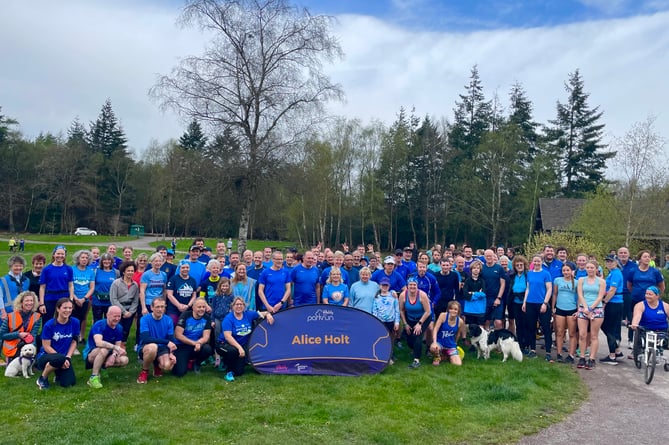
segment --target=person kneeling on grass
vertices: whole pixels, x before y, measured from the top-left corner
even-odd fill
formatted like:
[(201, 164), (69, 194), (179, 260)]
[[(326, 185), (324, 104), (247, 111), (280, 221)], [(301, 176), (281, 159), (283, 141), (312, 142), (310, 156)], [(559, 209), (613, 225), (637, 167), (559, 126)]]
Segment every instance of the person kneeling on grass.
[(92, 373), (87, 384), (96, 390), (102, 388), (99, 375), (102, 368), (127, 366), (129, 360), (126, 351), (122, 346), (123, 338), (123, 330), (120, 324), (122, 313), (121, 307), (111, 305), (107, 311), (106, 319), (100, 320), (94, 323), (89, 334), (86, 346), (83, 353), (83, 357), (86, 365), (86, 369), (92, 369)]
[(177, 346), (175, 354), (176, 358), (176, 364), (173, 369), (173, 374), (178, 377), (185, 375), (191, 362), (192, 368), (196, 373), (200, 373), (200, 364), (213, 355), (213, 350), (209, 342), (212, 327), (210, 318), (206, 313), (208, 306), (204, 298), (198, 298), (193, 304), (193, 311), (187, 311), (181, 314), (174, 330)]
[(442, 355), (449, 358), (451, 363), (458, 366), (462, 365), (462, 361), (457, 349), (457, 342), (458, 338), (466, 338), (466, 325), (464, 321), (460, 316), (460, 304), (456, 301), (449, 301), (447, 308), (447, 312), (441, 313), (436, 321), (433, 332), (433, 341), (430, 349), (434, 356), (433, 365), (438, 366), (440, 363)]
[(268, 312), (263, 312), (249, 311), (245, 310), (245, 303), (243, 297), (235, 297), (232, 303), (232, 310), (223, 320), (221, 329), (222, 333), (218, 340), (216, 351), (223, 357), (223, 361), (228, 371), (225, 377), (226, 381), (234, 381), (234, 376), (240, 376), (244, 373), (247, 357), (246, 348), (253, 326), (253, 322), (259, 318), (266, 318), (269, 324), (274, 324), (274, 317)]
[(55, 371), (57, 382), (64, 387), (73, 386), (76, 382), (76, 377), (71, 362), (71, 358), (77, 345), (77, 340), (80, 330), (80, 322), (71, 316), (73, 309), (73, 304), (69, 297), (62, 297), (55, 304), (55, 317), (46, 322), (42, 331), (42, 343), (35, 367), (42, 371), (36, 382), (40, 390), (49, 389), (49, 375)]
[(170, 317), (165, 315), (167, 305), (165, 297), (155, 297), (151, 303), (151, 312), (145, 315), (140, 319), (139, 330), (140, 334), (138, 356), (142, 363), (142, 369), (137, 379), (137, 383), (143, 384), (147, 383), (149, 368), (153, 363), (153, 373), (154, 377), (162, 377), (164, 371), (168, 372), (172, 370), (177, 361), (174, 353), (177, 348), (174, 336), (174, 326)]

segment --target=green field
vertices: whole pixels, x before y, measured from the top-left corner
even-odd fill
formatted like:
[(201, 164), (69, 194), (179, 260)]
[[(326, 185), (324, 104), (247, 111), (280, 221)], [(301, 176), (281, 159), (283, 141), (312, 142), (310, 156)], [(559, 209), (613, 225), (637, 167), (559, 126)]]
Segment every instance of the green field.
[(85, 384), (86, 374), (81, 357), (74, 358), (78, 384), (69, 390), (53, 386), (47, 391), (39, 391), (34, 380), (1, 378), (0, 388), (6, 409), (3, 418), (6, 433), (2, 443), (67, 443), (71, 444), (172, 443), (270, 444), (301, 443), (339, 444), (405, 444), (417, 441), (432, 444), (461, 443), (510, 443), (561, 420), (580, 405), (588, 393), (575, 371), (568, 367), (537, 360), (501, 363), (497, 354), (489, 361), (477, 361), (468, 356), (461, 368), (445, 365), (434, 367), (424, 360), (424, 366), (416, 370), (407, 369), (409, 359), (406, 348), (398, 354), (399, 362), (377, 375), (358, 377), (296, 376), (264, 376), (251, 371), (230, 384), (210, 365), (204, 367), (200, 375), (190, 373), (180, 379), (169, 375), (157, 380), (151, 377), (145, 386), (135, 382), (140, 367), (131, 352), (131, 364), (123, 369), (112, 369), (103, 374), (103, 389), (93, 390)]
[[(398, 350), (398, 362), (379, 375), (356, 377), (294, 376), (263, 376), (251, 371), (230, 384), (223, 380), (223, 374), (210, 365), (204, 367), (200, 376), (190, 373), (182, 379), (166, 376), (158, 380), (151, 378), (146, 386), (135, 383), (140, 367), (131, 351), (131, 364), (125, 369), (113, 369), (103, 376), (103, 390), (93, 390), (84, 383), (88, 376), (80, 356), (73, 359), (79, 382), (73, 389), (52, 388), (48, 391), (39, 391), (33, 379), (0, 377), (0, 392), (3, 396), (5, 433), (2, 443), (109, 444), (142, 443), (188, 443), (255, 444), (264, 443), (377, 444), (404, 444), (418, 441), (432, 444), (461, 443), (511, 443), (563, 419), (578, 407), (587, 396), (587, 389), (573, 369), (541, 360), (501, 363), (497, 354), (489, 361), (476, 361), (468, 354), (461, 369), (445, 364), (435, 368), (424, 359), (424, 367), (410, 371), (408, 350)], [(41, 237), (47, 244), (26, 243), (26, 260), (36, 252), (49, 253), (58, 242), (77, 242), (67, 237)], [(68, 246), (68, 256), (79, 248), (115, 242), (119, 247), (129, 238), (100, 241), (95, 237), (85, 237), (85, 244)], [(248, 244), (254, 251), (266, 246), (281, 247), (294, 245), (288, 242), (252, 241)], [(0, 273), (6, 273), (8, 253), (4, 247), (0, 257)], [(191, 240), (181, 240), (178, 251), (185, 251)], [(164, 243), (156, 240), (151, 246)]]

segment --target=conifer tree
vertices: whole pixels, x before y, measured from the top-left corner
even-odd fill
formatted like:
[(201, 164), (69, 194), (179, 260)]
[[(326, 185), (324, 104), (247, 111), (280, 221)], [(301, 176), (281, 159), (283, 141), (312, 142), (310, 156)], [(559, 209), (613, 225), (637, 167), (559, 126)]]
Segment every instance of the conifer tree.
[(612, 152), (605, 152), (606, 145), (602, 141), (603, 133), (605, 125), (600, 121), (604, 112), (599, 111), (599, 106), (591, 108), (588, 103), (589, 94), (585, 92), (583, 80), (578, 69), (574, 72), (569, 74), (568, 80), (565, 84), (565, 89), (568, 95), (566, 103), (557, 102), (557, 117), (549, 123), (553, 126), (547, 130), (547, 139), (561, 157), (562, 191), (565, 196), (572, 197), (580, 197), (593, 192), (604, 182), (605, 162), (616, 154)]

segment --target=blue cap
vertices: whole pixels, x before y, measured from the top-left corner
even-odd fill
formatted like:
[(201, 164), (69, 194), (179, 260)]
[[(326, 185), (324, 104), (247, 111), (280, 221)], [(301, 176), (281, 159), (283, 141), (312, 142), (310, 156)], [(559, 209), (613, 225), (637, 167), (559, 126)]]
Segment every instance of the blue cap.
[(659, 289), (655, 286), (651, 286), (647, 288), (647, 291), (650, 291), (657, 295), (660, 295), (660, 293)]

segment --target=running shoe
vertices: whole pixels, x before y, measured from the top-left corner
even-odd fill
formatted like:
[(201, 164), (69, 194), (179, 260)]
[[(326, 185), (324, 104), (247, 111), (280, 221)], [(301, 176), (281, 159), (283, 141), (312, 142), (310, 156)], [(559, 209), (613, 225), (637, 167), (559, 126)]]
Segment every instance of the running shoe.
[(101, 384), (100, 377), (96, 375), (90, 377), (87, 382), (88, 386), (89, 386), (94, 389), (100, 389), (104, 386)]
[(545, 360), (550, 363), (554, 363), (554, 361), (550, 353), (546, 353), (545, 356)]
[(599, 359), (599, 362), (603, 364), (614, 365), (618, 365), (618, 363), (616, 359), (609, 356), (606, 356), (606, 357)]
[(44, 378), (44, 377), (40, 375), (37, 380), (36, 383), (40, 390), (48, 390), (50, 387), (49, 383), (48, 378)]
[(536, 358), (537, 356), (536, 352), (532, 350), (530, 350), (527, 355), (528, 358)]
[(153, 369), (153, 373), (154, 377), (163, 377), (163, 373), (161, 368), (159, 366), (155, 365), (154, 365)]
[(592, 370), (595, 366), (595, 361), (592, 359), (588, 359), (586, 360), (585, 369), (588, 370)]
[(421, 366), (421, 365), (420, 361), (416, 360), (414, 360), (408, 367), (411, 369), (416, 369)]
[(570, 364), (574, 364), (575, 360), (573, 356), (569, 355), (565, 358), (565, 363)]
[(564, 363), (564, 359), (562, 355), (559, 353), (557, 354), (556, 355), (556, 362), (560, 363)]
[(580, 357), (578, 361), (577, 368), (581, 369), (585, 367), (586, 365), (586, 361), (584, 357)]
[(234, 373), (230, 371), (225, 376), (225, 380), (229, 382), (231, 382), (235, 380), (234, 375)]
[(142, 369), (137, 379), (137, 383), (140, 384), (146, 384), (148, 380), (148, 370), (146, 370)]

